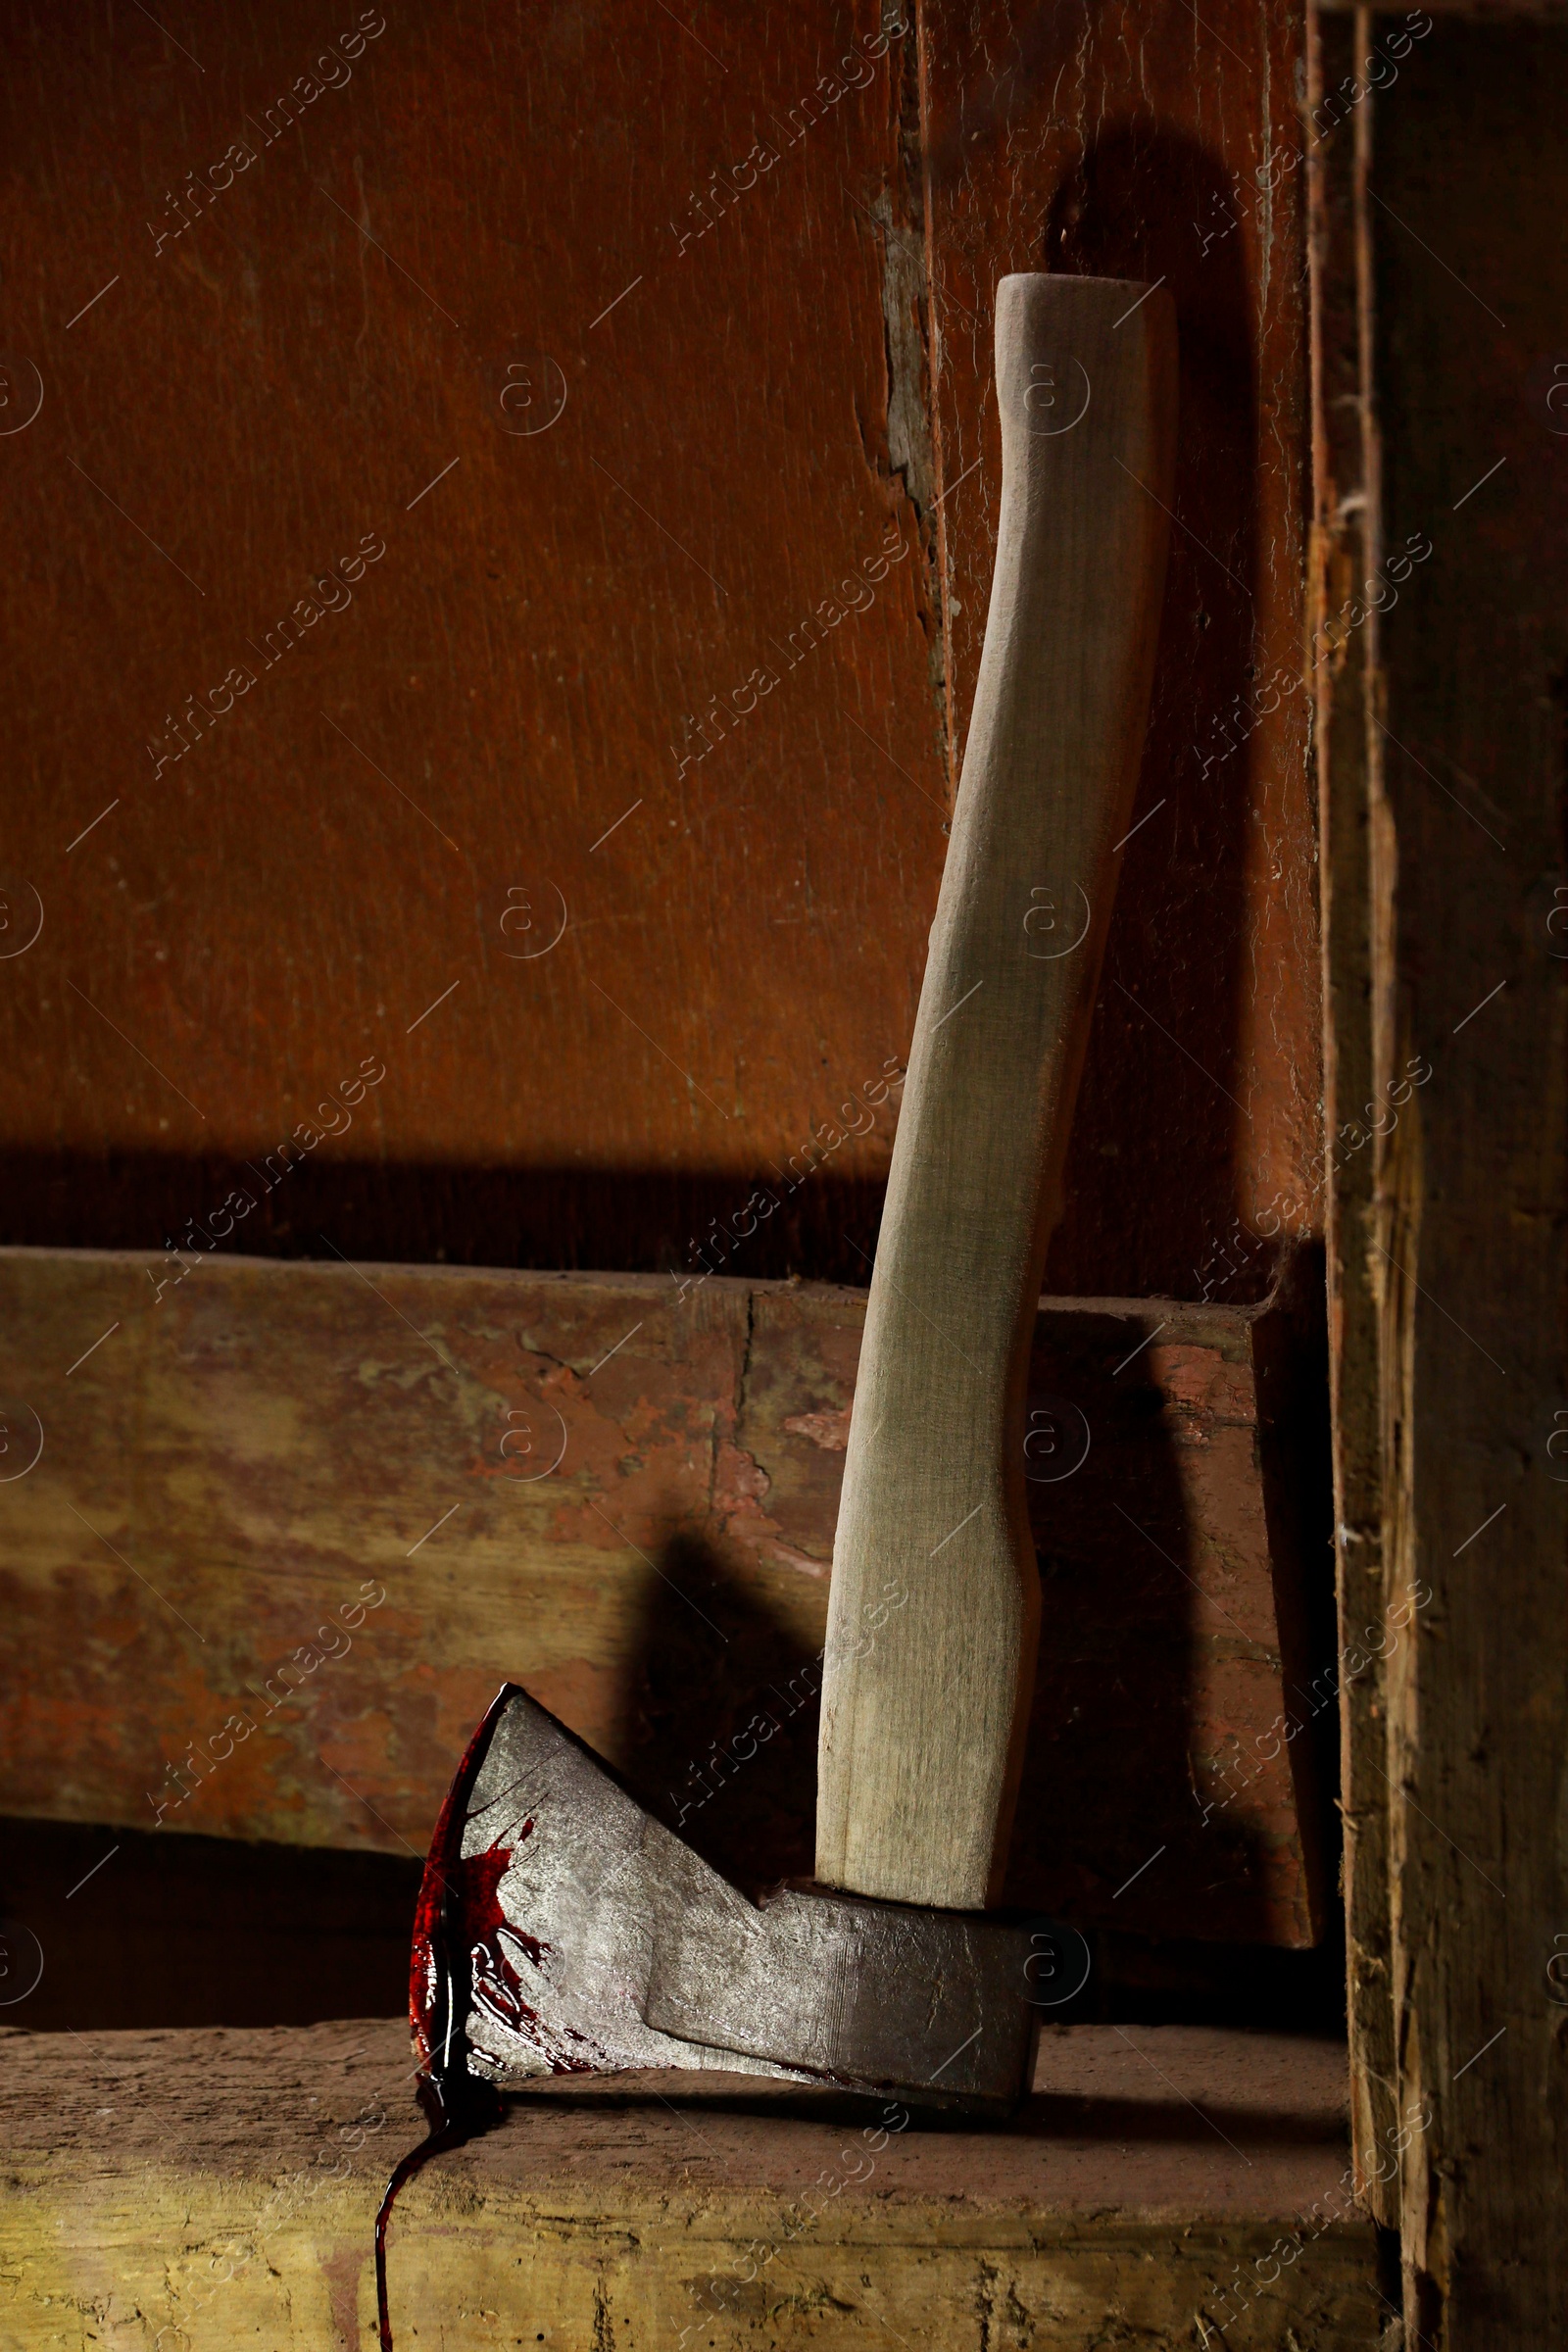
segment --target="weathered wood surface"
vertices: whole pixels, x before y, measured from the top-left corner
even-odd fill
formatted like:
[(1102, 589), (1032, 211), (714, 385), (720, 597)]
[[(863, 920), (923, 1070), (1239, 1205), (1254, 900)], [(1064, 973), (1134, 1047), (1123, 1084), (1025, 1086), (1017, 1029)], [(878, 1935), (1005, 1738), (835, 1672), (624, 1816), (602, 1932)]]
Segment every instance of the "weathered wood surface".
[[(173, 1830), (422, 1852), (456, 1758), (501, 1679), (517, 1679), (608, 1757), (720, 1865), (743, 1874), (810, 1869), (818, 1651), (865, 1295), (824, 1286), (710, 1281), (679, 1296), (669, 1280), (203, 1258), (158, 1299), (145, 1259), (118, 1254), (0, 1252), (0, 1391), (37, 1415), (44, 1446), (34, 1468), (0, 1487), (0, 1584), (9, 1635), (0, 1661), (0, 1776), (12, 1811)], [(1334, 1685), (1311, 1671), (1313, 1358), (1289, 1296), (1269, 1310), (1123, 1301), (1043, 1301), (1031, 1376), (1029, 1487), (1048, 1610), (1007, 1893), (1084, 1921), (1169, 1935), (1307, 1943), (1319, 1901), (1311, 1739), (1333, 1716)], [(761, 1709), (779, 1729), (755, 1755), (746, 1726)]]
[[(1357, 105), (1353, 156), (1340, 130), (1324, 177), (1324, 391), (1375, 403), (1358, 473), (1350, 410), (1325, 419), (1341, 488), (1368, 495), (1366, 518), (1342, 513), (1330, 565), (1354, 599), (1324, 743), (1333, 1084), (1372, 1096), (1331, 1104), (1331, 1132), (1374, 1171), (1337, 1169), (1332, 1231), (1344, 1603), (1399, 1617), (1422, 1585), (1435, 1595), (1347, 1714), (1352, 2060), (1359, 2148), (1384, 2111), (1427, 2115), (1379, 2198), (1401, 2236), (1405, 2342), (1469, 2352), (1555, 2338), (1568, 2298), (1568, 2141), (1563, 2133), (1563, 1985), (1568, 1887), (1558, 1817), (1568, 1765), (1568, 1582), (1559, 1457), (1568, 1452), (1566, 1276), (1568, 844), (1563, 836), (1563, 398), (1561, 244), (1537, 235), (1568, 173), (1557, 91), (1568, 61), (1564, 30), (1460, 23), (1444, 11), (1384, 92)], [(1326, 83), (1389, 41), (1390, 22), (1362, 15), (1325, 38)], [(1389, 562), (1413, 534), (1433, 548), (1416, 584)], [(1357, 579), (1342, 559), (1359, 547), (1369, 566)]]
[(1304, 196), (1299, 97), (1305, 18), (1289, 0), (1196, 10), (1188, 0), (1115, 0), (1086, 12), (991, 0), (932, 0), (921, 29), (929, 87), (926, 184), (940, 564), (950, 602), (951, 760), (961, 754), (975, 684), (998, 522), (998, 426), (990, 359), (994, 282), (1003, 270), (1052, 269), (1162, 282), (1178, 313), (1180, 432), (1164, 617), (1144, 767), (1080, 1101), (1064, 1214), (1046, 1278), (1055, 1291), (1183, 1292), (1237, 1220), (1277, 1237), (1279, 1194), (1297, 1204), (1286, 1222), (1301, 1234), (1322, 1232), (1312, 1182), (1321, 1147), (1315, 837), (1307, 697), (1298, 691), (1308, 519)]
[[(1180, 306), (1186, 447), (1152, 741), (1126, 868), (1050, 1287), (1066, 1295), (1186, 1294), (1232, 1222), (1301, 1187), (1318, 1140), (1309, 780), (1290, 701), (1201, 772), (1300, 632), (1304, 361), (1296, 181), (1257, 204), (1238, 191), (1285, 136), (1302, 27), (1287, 0), (1140, 0), (1092, 12), (933, 5), (883, 49), (875, 0), (747, 11), (626, 0), (601, 22), (566, 4), (384, 9), (385, 31), (313, 75), (324, 40), (354, 26), (302, 0), (74, 19), (23, 0), (0, 23), (11, 366), (41, 372), (39, 416), (5, 443), (8, 872), (42, 895), (44, 932), (0, 984), (0, 1063), (8, 1077), (0, 1239), (134, 1248), (206, 1215), (369, 1054), (389, 1068), (368, 1108), (256, 1209), (252, 1249), (315, 1253), (322, 1227), (356, 1257), (654, 1268), (674, 1258), (907, 1046), (980, 643), (1000, 484), (989, 357), (994, 282), (1006, 269), (1087, 268), (1168, 282)], [(743, 1272), (856, 1279), (873, 1229), (889, 1136), (880, 1121), (753, 1240)], [(566, 406), (542, 433), (503, 430), (504, 370), (529, 349), (561, 368)], [(386, 550), (268, 667), (267, 635), (369, 532)], [(531, 891), (540, 938), (565, 899), (570, 927), (543, 958), (513, 960), (498, 925), (511, 887)], [(178, 753), (171, 724), (242, 663), (257, 681)], [(255, 156), (208, 200), (198, 186), (244, 140)], [(290, 129), (268, 113), (303, 77), (315, 92)]]
[(1371, 1015), (1379, 1090), (1412, 1051), (1430, 1057), (1435, 1073), (1378, 1146), (1377, 1207), (1388, 1574), (1391, 1595), (1430, 1578), (1437, 1594), (1417, 1636), (1390, 1659), (1387, 1717), (1368, 1760), (1390, 1780), (1391, 1934), (1400, 2095), (1430, 2101), (1436, 2121), (1405, 2152), (1401, 2185), (1406, 2338), (1459, 2352), (1559, 2338), (1568, 2302), (1567, 1856), (1560, 1824), (1568, 1767), (1568, 850), (1563, 823), (1568, 516), (1564, 243), (1540, 231), (1568, 175), (1561, 92), (1568, 70), (1568, 31), (1443, 23), (1378, 109), (1372, 208), (1387, 547), (1427, 531), (1436, 547), (1424, 579), (1385, 615), (1385, 770), (1390, 857), (1372, 908), (1380, 957)]
[[(1181, 2028), (1086, 2028), (1047, 2037), (1034, 2097), (1005, 2132), (886, 2129), (878, 2104), (715, 2091), (695, 2102), (671, 2078), (650, 2078), (637, 2097), (520, 2101), (494, 2134), (430, 2166), (402, 2195), (390, 2231), (390, 2291), (396, 2343), (608, 2345), (645, 2352), (697, 2344), (919, 2342), (950, 2352), (1016, 2341), (1064, 2352), (1105, 2335), (1163, 2351), (1192, 2346), (1245, 2278), (1253, 2286), (1223, 2336), (1235, 2351), (1371, 2352), (1381, 2329), (1373, 2242), (1345, 2176), (1343, 2047)], [(0, 2036), (5, 2179), (0, 2183), (0, 2327), (8, 2352), (82, 2352), (87, 2344), (198, 2352), (257, 2341), (281, 2352), (371, 2352), (375, 2315), (370, 2226), (390, 2163), (420, 2136), (402, 2027), (375, 2020), (280, 2033)]]
[[(1328, 1275), (1337, 1570), (1342, 1651), (1385, 1620), (1389, 1602), (1383, 1558), (1384, 1431), (1377, 1342), (1380, 1261), (1369, 1244), (1373, 1220), (1376, 1054), (1372, 1030), (1375, 874), (1387, 890), (1388, 821), (1383, 800), (1378, 660), (1381, 619), (1370, 587), (1382, 564), (1380, 475), (1372, 346), (1368, 174), (1373, 159), (1373, 108), (1335, 104), (1371, 46), (1365, 19), (1313, 22), (1307, 63), (1308, 178), (1312, 209), (1314, 527), (1306, 681), (1316, 704), (1324, 977), (1324, 1156), (1322, 1191)], [(1341, 1789), (1352, 2077), (1352, 2139), (1363, 2162), (1394, 2120), (1396, 2078), (1391, 1974), (1387, 1775), (1380, 1749), (1387, 1705), (1382, 1656), (1367, 1647), (1365, 1670), (1345, 1682), (1341, 1712)], [(1383, 2224), (1397, 2226), (1398, 2187), (1370, 2168), (1369, 2196)]]
[[(363, 12), (382, 28), (335, 59), (325, 48), (362, 12), (241, 2), (218, 16), (97, 22), (73, 41), (46, 6), (5, 19), (6, 205), (18, 224), (14, 368), (41, 371), (43, 410), (6, 448), (10, 544), (29, 550), (1, 592), (17, 662), (9, 866), (44, 898), (45, 931), (0, 992), (16, 1218), (27, 1239), (129, 1241), (218, 1200), (370, 1052), (390, 1068), (373, 1111), (317, 1156), (316, 1201), (357, 1210), (363, 1254), (644, 1263), (684, 1246), (746, 1175), (792, 1151), (908, 1036), (948, 813), (920, 510), (890, 448), (890, 414), (920, 416), (919, 334), (885, 335), (882, 249), (865, 216), (900, 181), (911, 41), (880, 35), (876, 7), (824, 6), (689, 25), (646, 0), (596, 25), (564, 4), (499, 17), (481, 2)], [(802, 1200), (808, 1241), (850, 1272), (826, 1188)], [(313, 1247), (309, 1208), (289, 1191), (267, 1205), (278, 1248)], [(385, 554), (339, 584), (326, 571), (368, 533)], [(856, 1174), (886, 1166), (873, 1134)]]

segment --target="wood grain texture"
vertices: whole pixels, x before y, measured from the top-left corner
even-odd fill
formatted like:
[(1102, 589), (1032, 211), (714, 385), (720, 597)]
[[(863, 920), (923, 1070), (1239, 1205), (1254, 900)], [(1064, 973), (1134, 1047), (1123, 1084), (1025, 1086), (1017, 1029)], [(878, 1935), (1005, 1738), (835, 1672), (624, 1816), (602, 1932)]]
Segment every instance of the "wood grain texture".
[(1559, 92), (1568, 57), (1564, 28), (1443, 24), (1377, 115), (1373, 210), (1387, 546), (1430, 532), (1430, 576), (1385, 616), (1388, 862), (1375, 902), (1374, 1044), (1395, 1067), (1411, 1049), (1430, 1055), (1435, 1074), (1380, 1147), (1377, 1199), (1388, 1574), (1391, 1596), (1428, 1577), (1437, 1592), (1419, 1637), (1391, 1659), (1385, 1736), (1371, 1760), (1390, 1780), (1392, 1976), (1401, 2097), (1430, 2101), (1436, 2120), (1405, 2151), (1399, 2185), (1407, 2333), (1449, 2351), (1544, 2341), (1568, 2307), (1568, 2154), (1562, 1937), (1568, 1936), (1568, 1860), (1560, 1827), (1568, 1765), (1568, 1488), (1562, 1483), (1568, 1424), (1568, 919), (1564, 680), (1568, 660), (1568, 492), (1558, 356), (1568, 286), (1562, 244), (1538, 232), (1568, 172)]
[(1000, 0), (932, 0), (921, 20), (928, 112), (926, 189), (941, 569), (951, 625), (952, 747), (957, 760), (972, 703), (998, 521), (997, 416), (990, 382), (993, 286), (1003, 270), (1046, 269), (1162, 282), (1177, 305), (1181, 425), (1165, 605), (1145, 763), (1079, 1103), (1064, 1208), (1046, 1280), (1054, 1291), (1195, 1294), (1192, 1272), (1237, 1221), (1267, 1234), (1284, 1199), (1287, 1230), (1319, 1235), (1320, 1062), (1315, 820), (1307, 698), (1299, 691), (1309, 501), (1302, 122), (1304, 13), (1281, 0), (1250, 8), (1157, 0), (1021, 12)]
[[(4, 628), (15, 648), (9, 869), (43, 895), (46, 927), (1, 991), (12, 1231), (27, 1239), (155, 1241), (226, 1192), (371, 1051), (392, 1073), (370, 1110), (322, 1154), (334, 1238), (360, 1254), (497, 1258), (496, 1203), (520, 1263), (677, 1263), (746, 1177), (795, 1151), (908, 1036), (948, 807), (920, 514), (918, 325), (893, 339), (874, 207), (902, 188), (906, 40), (883, 38), (874, 0), (685, 24), (649, 0), (606, 14), (560, 2), (501, 17), (477, 0), (381, 12), (385, 27), (348, 59), (313, 64), (359, 11), (242, 5), (161, 29), (133, 9), (64, 40), (52, 11), (24, 5), (5, 19), (6, 202), (17, 226), (6, 344), (47, 386), (37, 420), (6, 443)], [(826, 1189), (803, 1196), (795, 1247), (850, 1273)], [(320, 1251), (309, 1209), (284, 1193), (257, 1218), (280, 1250)], [(172, 722), (241, 666), (256, 678), (213, 718)], [(243, 141), (253, 155), (208, 202), (188, 188)], [(386, 553), (335, 586), (325, 576), (368, 533)], [(873, 1188), (886, 1169), (886, 1138), (873, 1132), (854, 1156)], [(501, 928), (512, 888), (528, 895), (535, 929)], [(268, 634), (316, 595), (287, 651)]]
[[(1310, 813), (1300, 727), (1283, 710), (1200, 779), (1210, 729), (1299, 637), (1303, 359), (1293, 186), (1256, 218), (1236, 187), (1280, 142), (1301, 40), (1297, 11), (1213, 0), (1200, 33), (1181, 0), (1107, 12), (931, 8), (879, 57), (875, 0), (749, 13), (627, 0), (609, 17), (558, 0), (503, 16), (473, 0), (400, 13), (279, 131), (267, 115), (358, 11), (237, 4), (186, 20), (123, 9), (72, 25), (36, 4), (5, 13), (6, 355), (40, 368), (47, 396), (0, 477), (12, 810), (3, 864), (44, 899), (45, 931), (0, 985), (0, 1055), (9, 1074), (0, 1240), (138, 1248), (204, 1216), (372, 1050), (390, 1068), (373, 1107), (256, 1211), (254, 1250), (463, 1262), (656, 1268), (676, 1262), (908, 1041), (978, 656), (999, 489), (989, 346), (996, 278), (1046, 265), (1169, 281), (1184, 307), (1190, 445), (1175, 510), (1218, 564), (1178, 531), (1152, 746), (1121, 895), (1126, 920), (1099, 1015), (1051, 1285), (1062, 1295), (1184, 1295), (1234, 1218), (1294, 1185), (1316, 1139)], [(890, 1139), (878, 1125), (752, 1241), (742, 1271), (855, 1280), (873, 1238)], [(270, 669), (253, 647), (367, 531), (388, 549)], [(502, 375), (519, 350), (554, 359), (568, 400), (544, 433), (502, 430)], [(511, 886), (564, 894), (571, 928), (540, 960), (502, 954), (497, 904)], [(145, 744), (240, 662), (258, 683), (155, 780)], [(186, 182), (249, 138), (256, 158), (198, 212)], [(869, 581), (890, 522), (907, 552)]]
[[(1024, 1398), (1036, 1302), (1059, 1196), (1077, 1087), (1140, 760), (1163, 573), (1175, 420), (1173, 315), (1159, 290), (1117, 281), (1034, 275), (1004, 278), (997, 296), (997, 398), (1003, 420), (1004, 496), (985, 653), (921, 996), (874, 1268), (834, 1558), (818, 1767), (816, 1875), (827, 1884), (896, 1900), (976, 1910), (995, 1900), (1005, 1860), (1039, 1638), (1040, 1606), (1025, 1484)], [(908, 1597), (874, 1644), (864, 1641), (866, 1613), (896, 1588)]]
[[(1379, 1259), (1372, 1249), (1377, 1056), (1372, 1032), (1374, 874), (1386, 866), (1378, 654), (1381, 619), (1366, 590), (1382, 564), (1380, 474), (1372, 345), (1368, 178), (1372, 162), (1373, 109), (1363, 105), (1309, 144), (1312, 237), (1315, 512), (1307, 676), (1316, 701), (1324, 974), (1324, 1189), (1335, 1440), (1335, 1532), (1342, 1655), (1388, 1615), (1384, 1555), (1384, 1426), (1378, 1357)], [(1387, 1703), (1382, 1656), (1366, 1653), (1366, 1670), (1343, 1684), (1341, 1799), (1353, 2081), (1352, 2134), (1373, 2209), (1384, 2226), (1397, 2227), (1397, 2190), (1373, 2160), (1396, 2115), (1389, 1890), (1388, 1784), (1380, 1749)], [(1318, 120), (1324, 92), (1341, 89), (1373, 37), (1364, 16), (1312, 24), (1307, 99), (1309, 120)]]
[[(865, 1294), (819, 1285), (704, 1283), (679, 1301), (669, 1281), (207, 1258), (156, 1302), (143, 1259), (106, 1254), (0, 1252), (0, 1395), (30, 1404), (45, 1432), (37, 1466), (0, 1488), (0, 1589), (9, 1636), (0, 1653), (0, 1784), (11, 1811), (93, 1822), (180, 1831), (422, 1854), (457, 1756), (502, 1678), (517, 1679), (633, 1780), (640, 1794), (716, 1863), (742, 1877), (810, 1871), (819, 1655)], [(1315, 1936), (1317, 1809), (1308, 1739), (1281, 1737), (1281, 1718), (1324, 1726), (1334, 1705), (1304, 1606), (1313, 1527), (1312, 1357), (1288, 1297), (1269, 1309), (1043, 1300), (1030, 1375), (1030, 1505), (1054, 1634), (1042, 1658), (1009, 1877), (1009, 1898), (1142, 1933), (1300, 1945)], [(779, 1726), (759, 1754), (746, 1727), (760, 1708)]]
[[(1380, 2311), (1370, 2226), (1343, 2205), (1343, 2052), (1296, 2039), (1185, 2030), (1090, 2028), (1053, 2036), (1020, 2123), (1004, 2132), (883, 2131), (875, 2104), (677, 2097), (688, 2085), (651, 2077), (640, 2096), (517, 2102), (498, 2132), (428, 2169), (400, 2199), (389, 2241), (395, 2340), (665, 2350), (673, 2342), (859, 2345), (868, 2333), (976, 2352), (1005, 2336), (1062, 2352), (1107, 2327), (1160, 2352), (1191, 2345), (1238, 2272), (1275, 2276), (1224, 2335), (1240, 2351), (1371, 2352)], [(420, 2136), (402, 2028), (372, 2020), (291, 2033), (3, 2036), (7, 2179), (0, 2190), (0, 2325), (11, 2352), (77, 2352), (86, 2342), (202, 2352), (255, 2340), (282, 2352), (336, 2352), (374, 2344), (371, 2223), (389, 2162)], [(1298, 2224), (1318, 2232), (1286, 2269), (1269, 2249)]]

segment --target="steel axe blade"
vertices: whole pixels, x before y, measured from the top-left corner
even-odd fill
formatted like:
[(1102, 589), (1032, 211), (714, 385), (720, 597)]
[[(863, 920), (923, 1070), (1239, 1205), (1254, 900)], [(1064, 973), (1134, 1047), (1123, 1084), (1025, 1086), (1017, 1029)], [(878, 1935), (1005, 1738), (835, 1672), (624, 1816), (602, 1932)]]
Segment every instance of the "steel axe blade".
[(1029, 2058), (1031, 1927), (784, 1885), (756, 1904), (640, 1806), (607, 1766), (527, 1692), (508, 1685), (493, 1703), (453, 1785), (427, 1864), (415, 1941), (412, 1999), (421, 2064), (437, 2080), (458, 2068), (506, 2088), (548, 2078), (679, 2067), (881, 2090), (965, 2106), (1016, 2098)]

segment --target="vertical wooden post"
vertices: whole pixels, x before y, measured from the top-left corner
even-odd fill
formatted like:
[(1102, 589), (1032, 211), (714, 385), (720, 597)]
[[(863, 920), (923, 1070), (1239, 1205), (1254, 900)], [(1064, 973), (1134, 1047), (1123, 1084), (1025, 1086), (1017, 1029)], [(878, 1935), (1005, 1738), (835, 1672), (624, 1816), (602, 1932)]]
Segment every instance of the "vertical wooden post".
[(1383, 1457), (1375, 1258), (1368, 1245), (1373, 1213), (1373, 1147), (1350, 1148), (1375, 1081), (1371, 1015), (1378, 629), (1375, 612), (1355, 630), (1347, 625), (1357, 587), (1375, 571), (1379, 552), (1377, 422), (1372, 380), (1370, 258), (1365, 220), (1372, 124), (1369, 104), (1334, 127), (1332, 101), (1367, 29), (1365, 11), (1326, 18), (1315, 11), (1309, 27), (1306, 123), (1312, 312), (1314, 525), (1305, 673), (1315, 704), (1320, 821), (1325, 1049), (1325, 1220), (1335, 1434), (1335, 1517), (1340, 1634), (1342, 1771), (1353, 2153), (1379, 2222), (1396, 2223), (1397, 2191), (1376, 2179), (1376, 2150), (1396, 2113), (1388, 1887), (1388, 1784), (1376, 1758), (1376, 1731), (1385, 1709), (1383, 1659), (1364, 1638), (1384, 1621)]
[[(1348, 1641), (1362, 1602), (1383, 1609), (1383, 1674), (1345, 1678), (1346, 1792), (1357, 2154), (1375, 2210), (1400, 2230), (1406, 2345), (1457, 2352), (1556, 2341), (1568, 2302), (1568, 261), (1541, 223), (1559, 215), (1568, 155), (1557, 92), (1568, 66), (1564, 27), (1442, 15), (1400, 54), (1400, 86), (1355, 101), (1353, 163), (1329, 143), (1316, 175), (1321, 579), (1350, 546), (1351, 631), (1321, 703), (1341, 1593)], [(1348, 52), (1338, 24), (1319, 27), (1322, 86), (1389, 44), (1405, 20), (1359, 16)], [(1335, 480), (1356, 454), (1343, 423), (1375, 395), (1381, 424), (1360, 434), (1359, 525)], [(1359, 317), (1354, 383), (1348, 371), (1349, 285)]]

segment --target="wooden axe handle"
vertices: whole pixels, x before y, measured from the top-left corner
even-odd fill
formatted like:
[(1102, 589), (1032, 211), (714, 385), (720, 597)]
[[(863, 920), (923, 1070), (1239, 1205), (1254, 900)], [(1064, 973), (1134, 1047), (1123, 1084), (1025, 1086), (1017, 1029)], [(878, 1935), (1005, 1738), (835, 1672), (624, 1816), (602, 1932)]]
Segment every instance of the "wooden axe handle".
[(1116, 281), (1020, 273), (1001, 280), (995, 323), (1003, 473), (997, 560), (972, 720), (922, 988), (867, 1309), (834, 1553), (819, 1747), (816, 1876), (827, 1885), (905, 1902), (975, 1910), (995, 1899), (1006, 1853), (1038, 1643), (1040, 1592), (1026, 1503), (1023, 1420), (1031, 1335), (1116, 879), (1116, 851), (1132, 820), (1162, 592), (1174, 439), (1175, 322), (1169, 294)]

